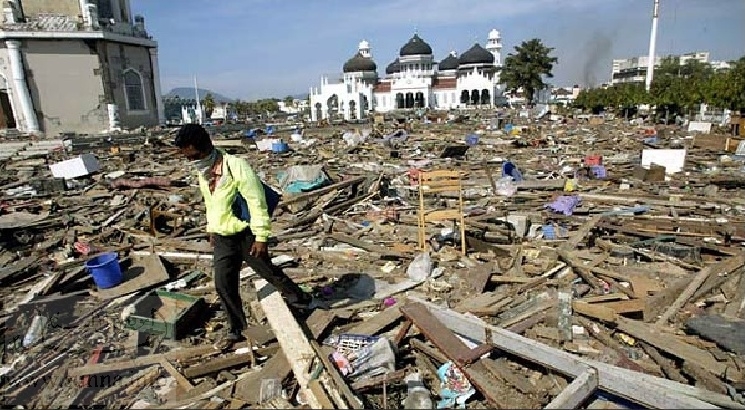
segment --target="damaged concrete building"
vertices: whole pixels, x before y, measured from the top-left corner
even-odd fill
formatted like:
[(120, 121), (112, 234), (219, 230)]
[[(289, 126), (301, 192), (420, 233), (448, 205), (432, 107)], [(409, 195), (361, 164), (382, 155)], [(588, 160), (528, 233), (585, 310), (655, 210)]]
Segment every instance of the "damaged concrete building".
[(132, 16), (130, 0), (5, 0), (3, 4), (0, 51), (0, 129), (15, 129), (23, 133), (54, 135), (67, 132), (91, 133), (156, 125), (165, 121), (160, 88), (157, 44), (146, 32), (143, 16)]

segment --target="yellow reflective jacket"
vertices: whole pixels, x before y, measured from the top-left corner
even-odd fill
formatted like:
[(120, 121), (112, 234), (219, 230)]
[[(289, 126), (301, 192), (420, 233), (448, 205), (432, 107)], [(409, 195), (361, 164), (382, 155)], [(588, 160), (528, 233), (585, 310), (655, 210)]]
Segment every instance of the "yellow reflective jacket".
[[(214, 192), (210, 192), (209, 183), (202, 174), (198, 175), (200, 190), (205, 201), (207, 225), (207, 232), (225, 236), (236, 234), (250, 227), (256, 241), (261, 242), (266, 242), (271, 233), (271, 219), (269, 215), (262, 182), (245, 159), (236, 157), (219, 150), (222, 157), (222, 174), (225, 180), (217, 185)], [(250, 214), (250, 223), (241, 220), (233, 214), (232, 205), (238, 192), (246, 201)]]

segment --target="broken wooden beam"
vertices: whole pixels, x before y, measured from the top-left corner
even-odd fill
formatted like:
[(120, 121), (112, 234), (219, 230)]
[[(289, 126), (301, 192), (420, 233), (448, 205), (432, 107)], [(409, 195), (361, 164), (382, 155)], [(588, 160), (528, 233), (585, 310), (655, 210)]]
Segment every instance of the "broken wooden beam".
[(497, 348), (576, 378), (592, 367), (598, 370), (599, 388), (642, 405), (655, 408), (718, 408), (723, 403), (737, 404), (728, 397), (716, 394), (682, 384), (632, 371), (575, 355), (549, 346), (488, 324), (478, 318), (464, 315), (435, 305), (415, 297), (409, 297), (409, 301), (423, 304), (438, 319), (453, 331), (475, 341), (490, 341)]
[(655, 324), (659, 326), (667, 323), (693, 295), (700, 286), (712, 275), (720, 275), (724, 273), (730, 273), (742, 267), (745, 263), (745, 254), (740, 254), (729, 258), (723, 261), (707, 267), (703, 269), (697, 274), (693, 280), (685, 289), (665, 311), (656, 322)]
[(291, 366), (299, 387), (308, 404), (312, 408), (327, 408), (322, 406), (332, 401), (338, 406), (345, 406), (344, 401), (338, 392), (329, 388), (331, 382), (323, 373), (318, 381), (323, 385), (321, 389), (312, 386), (312, 380), (311, 373), (313, 364), (317, 358), (316, 353), (305, 334), (279, 292), (264, 279), (255, 279), (254, 284), (262, 309), (287, 359)]
[(567, 387), (548, 404), (544, 409), (576, 409), (590, 397), (594, 393), (598, 386), (598, 374), (597, 370), (593, 368), (589, 368), (578, 377), (573, 380)]
[(251, 355), (250, 353), (243, 353), (239, 354), (232, 354), (224, 357), (213, 359), (195, 366), (189, 367), (183, 370), (183, 375), (188, 379), (192, 379), (203, 376), (216, 373), (231, 368), (241, 366), (246, 366), (250, 365)]
[(434, 345), (438, 347), (447, 358), (455, 363), (459, 369), (493, 406), (499, 406), (500, 394), (494, 385), (493, 380), (485, 365), (478, 361), (473, 362), (475, 354), (483, 355), (488, 352), (483, 349), (471, 349), (441, 322), (423, 305), (419, 303), (410, 303), (401, 309), (402, 313), (417, 326), (417, 327)]

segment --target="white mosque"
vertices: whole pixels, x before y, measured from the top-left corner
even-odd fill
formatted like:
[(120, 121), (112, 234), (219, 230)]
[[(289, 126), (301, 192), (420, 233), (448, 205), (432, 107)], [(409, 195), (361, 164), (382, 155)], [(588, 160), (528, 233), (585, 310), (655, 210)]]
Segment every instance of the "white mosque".
[(311, 115), (314, 122), (323, 119), (340, 119), (351, 120), (363, 118), (372, 112), (389, 112), (394, 110), (425, 109), (445, 110), (459, 108), (492, 107), (495, 103), (495, 98), (501, 95), (499, 73), (502, 46), (500, 32), (494, 28), (487, 36), (486, 48), (477, 43), (459, 56), (454, 51), (438, 63), (434, 58), (431, 46), (416, 34), (400, 49), (399, 57), (387, 66), (384, 78), (379, 77), (376, 64), (373, 60), (369, 42), (364, 40), (359, 43), (358, 52), (343, 65), (343, 78), (337, 82), (326, 77), (322, 77), (320, 88), (310, 88)]

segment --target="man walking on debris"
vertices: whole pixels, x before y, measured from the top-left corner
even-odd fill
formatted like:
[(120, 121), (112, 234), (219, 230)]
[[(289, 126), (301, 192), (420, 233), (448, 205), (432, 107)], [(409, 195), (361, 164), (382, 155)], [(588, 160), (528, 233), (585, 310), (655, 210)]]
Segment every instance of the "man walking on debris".
[(187, 124), (180, 129), (173, 143), (190, 163), (197, 174), (206, 209), (207, 228), (214, 251), (213, 255), (215, 288), (227, 317), (229, 329), (227, 335), (214, 345), (219, 349), (228, 349), (235, 343), (244, 339), (242, 333), (247, 325), (240, 294), (240, 271), (244, 260), (258, 274), (268, 281), (296, 307), (308, 307), (312, 300), (311, 294), (306, 293), (277, 267), (273, 266), (266, 246), (271, 227), (271, 212), (279, 200), (277, 193), (265, 186), (246, 160), (228, 154), (215, 148), (207, 131), (199, 124)]

